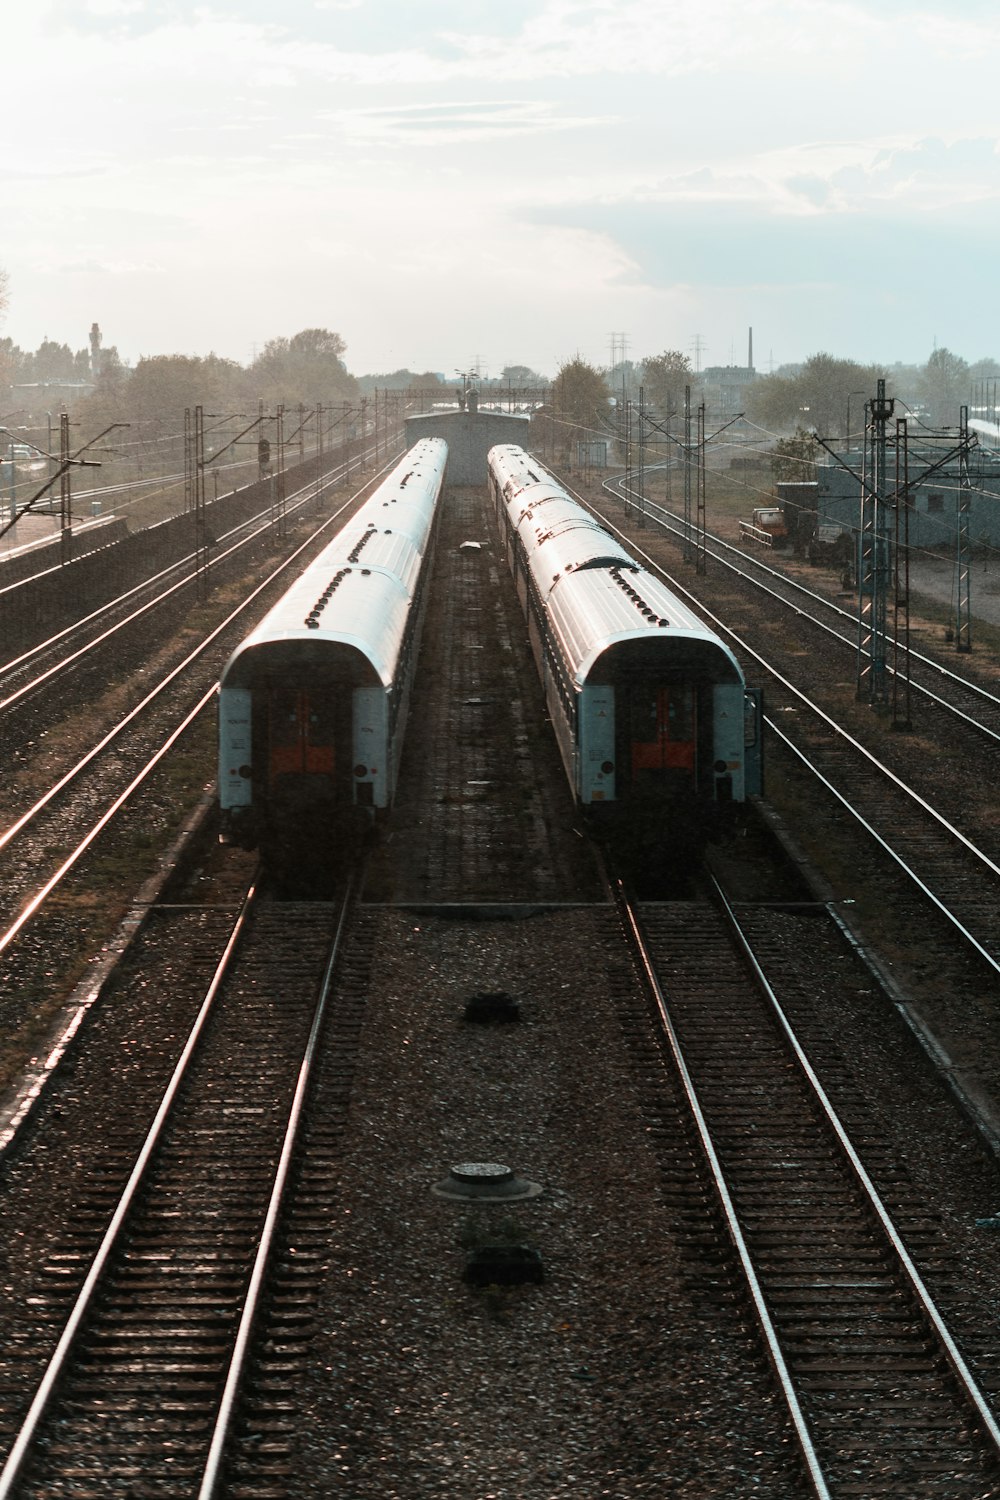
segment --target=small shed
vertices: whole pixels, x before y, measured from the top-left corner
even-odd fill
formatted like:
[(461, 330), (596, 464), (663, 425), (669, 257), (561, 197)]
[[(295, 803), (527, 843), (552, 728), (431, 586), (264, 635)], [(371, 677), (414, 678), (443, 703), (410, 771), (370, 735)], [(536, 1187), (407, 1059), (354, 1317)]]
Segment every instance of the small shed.
[(445, 409), (409, 416), (405, 420), (405, 436), (407, 449), (422, 438), (441, 437), (448, 443), (447, 481), (449, 485), (484, 485), (487, 481), (487, 455), (492, 447), (499, 444), (515, 444), (526, 448), (529, 440), (530, 418), (526, 415), (479, 409), (476, 391), (470, 391), (467, 408)]

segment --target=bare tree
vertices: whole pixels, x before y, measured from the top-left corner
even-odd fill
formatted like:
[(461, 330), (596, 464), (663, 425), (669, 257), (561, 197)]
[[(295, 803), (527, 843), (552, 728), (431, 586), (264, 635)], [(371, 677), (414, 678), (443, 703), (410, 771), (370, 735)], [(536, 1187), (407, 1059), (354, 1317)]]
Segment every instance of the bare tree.
[(966, 361), (943, 347), (933, 350), (920, 376), (920, 394), (931, 422), (937, 425), (958, 425), (960, 403), (968, 399), (969, 381), (969, 367)]

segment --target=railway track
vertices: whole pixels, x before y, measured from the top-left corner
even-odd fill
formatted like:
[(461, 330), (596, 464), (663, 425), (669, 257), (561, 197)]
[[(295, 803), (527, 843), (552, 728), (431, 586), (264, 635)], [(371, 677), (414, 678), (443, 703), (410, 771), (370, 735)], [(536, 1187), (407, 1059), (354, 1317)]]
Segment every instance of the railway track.
[[(9, 821), (0, 834), (0, 847), (5, 875), (0, 906), (0, 955), (10, 954), (41, 915), (51, 908), (87, 858), (106, 845), (107, 831), (119, 828), (123, 816), (132, 816), (139, 795), (146, 795), (169, 757), (215, 703), (217, 672), (231, 647), (246, 633), (248, 616), (305, 556), (341, 517), (340, 510), (315, 527), (311, 535), (255, 585), (219, 623), (210, 625), (182, 659), (166, 669), (157, 681), (145, 684), (143, 696), (115, 721), (106, 726), (97, 741), (58, 772), (49, 787), (29, 803), (8, 802)], [(38, 962), (49, 965), (50, 936), (38, 938)], [(13, 734), (12, 707), (8, 704), (6, 722)], [(50, 687), (51, 667), (42, 673)], [(20, 983), (32, 982), (23, 973)]]
[[(947, 733), (957, 761), (953, 776), (936, 775), (935, 756), (912, 752), (907, 736), (887, 735), (868, 709), (845, 708), (842, 672), (823, 657), (805, 649), (799, 631), (786, 643), (774, 638), (761, 647), (746, 627), (736, 634), (715, 611), (729, 612), (725, 602), (711, 609), (630, 538), (632, 547), (725, 636), (729, 638), (752, 675), (767, 682), (767, 724), (772, 746), (785, 745), (791, 757), (853, 820), (864, 841), (876, 843), (893, 878), (902, 875), (901, 921), (919, 924), (929, 902), (939, 926), (939, 941), (984, 961), (992, 979), (999, 975), (1000, 852), (983, 760), (982, 737), (995, 740), (991, 723), (998, 700), (981, 687), (927, 659), (927, 670), (947, 680), (953, 704), (936, 695), (930, 732), (945, 733), (941, 715), (950, 714)], [(799, 623), (804, 619), (803, 588), (790, 583), (787, 591)], [(730, 558), (739, 550), (718, 542), (726, 553), (726, 566), (743, 580), (751, 574)], [(768, 584), (768, 597), (789, 604)], [(799, 685), (808, 673), (808, 691)]]
[[(310, 1243), (329, 1197), (337, 1128), (342, 1124), (365, 990), (355, 982), (339, 983), (348, 904), (260, 902), (252, 890), (232, 931), (137, 1160), (107, 1160), (89, 1192), (87, 1208), (54, 1232), (19, 1336), (21, 1382), (37, 1348), (55, 1347), (12, 1441), (0, 1479), (0, 1496), (99, 1495), (115, 1482), (141, 1495), (215, 1494), (227, 1452), (242, 1448), (240, 1464), (278, 1473), (284, 1411), (279, 1371), (303, 1340), (310, 1316), (311, 1285), (321, 1260)], [(282, 1199), (294, 1166), (321, 1035), (326, 1037), (323, 1150), (313, 1151), (297, 1201), (299, 1235), (282, 1220)], [(254, 1341), (264, 1286), (272, 1287), (271, 1307)], [(251, 1433), (239, 1432), (240, 1407), (254, 1413)], [(251, 1346), (259, 1353), (252, 1384), (246, 1376)]]
[[(844, 651), (856, 662), (858, 649), (857, 608), (846, 609), (829, 596), (809, 587), (779, 568), (772, 566), (753, 553), (712, 534), (707, 540), (708, 557), (728, 574), (794, 617), (798, 645), (801, 629), (815, 630), (817, 639)], [(1000, 745), (1000, 699), (990, 680), (978, 680), (974, 672), (959, 672), (938, 657), (911, 645), (909, 651), (899, 654), (897, 674), (891, 660), (887, 665), (890, 689), (898, 694), (903, 718), (908, 693), (925, 713), (951, 717), (988, 744)], [(683, 520), (652, 501), (647, 502), (642, 515), (661, 532), (677, 541), (684, 538)], [(603, 523), (613, 527), (622, 517), (601, 516)], [(629, 524), (625, 524), (635, 544), (644, 541)]]
[[(58, 678), (93, 652), (107, 646), (118, 636), (198, 581), (198, 558), (193, 552), (127, 590), (113, 600), (35, 644), (0, 665), (0, 712), (6, 711)], [(211, 563), (215, 571), (238, 558), (243, 551), (274, 531), (275, 519), (270, 504), (218, 538)], [(343, 465), (324, 474), (321, 485), (312, 480), (285, 498), (285, 520), (314, 503), (344, 477)], [(5, 593), (16, 592), (17, 584), (0, 591), (0, 605)]]
[(742, 1295), (753, 1309), (798, 1442), (810, 1493), (818, 1497), (887, 1494), (978, 1498), (993, 1492), (1000, 1475), (1000, 1430), (925, 1282), (925, 1276), (948, 1277), (951, 1252), (935, 1215), (904, 1189), (905, 1244), (861, 1159), (878, 1143), (854, 1147), (780, 1005), (781, 975), (764, 978), (733, 912), (703, 900), (622, 908), (654, 1000), (660, 1048), (649, 1060), (669, 1052), (680, 1077), (688, 1111), (687, 1138), (660, 1144), (682, 1217), (702, 1189), (691, 1187), (689, 1148), (695, 1142), (741, 1273)]
[(421, 712), (411, 714), (390, 839), (374, 862), (375, 875), (388, 862), (394, 869), (382, 879), (398, 900), (408, 897), (460, 904), (489, 903), (500, 892), (516, 892), (519, 900), (552, 900), (573, 883), (565, 856), (565, 827), (573, 822), (573, 812), (558, 764), (539, 752), (539, 741), (551, 752), (531, 656), (484, 492), (463, 489), (451, 493), (440, 518), (421, 659), (414, 691)]
[[(329, 1048), (289, 1229), (250, 1375), (243, 1379), (225, 1467), (234, 1484), (277, 1499), (311, 1483), (350, 1493), (482, 1493), (502, 1485), (547, 1499), (584, 1493), (752, 1493), (750, 1473), (783, 1464), (785, 1436), (772, 1440), (774, 1395), (734, 1357), (715, 1358), (734, 1295), (724, 1231), (705, 1221), (705, 1186), (692, 1183), (690, 1151), (673, 1123), (633, 1136), (610, 1128), (629, 1112), (632, 1081), (616, 1070), (615, 1024), (605, 1000), (607, 911), (564, 906), (595, 895), (559, 770), (538, 778), (534, 679), (515, 608), (492, 593), (498, 576), (484, 519), (466, 497), (442, 537), (426, 634), (428, 670), (420, 684), (425, 736), (415, 715), (394, 835), (381, 855), (383, 888), (432, 910), (372, 911), (394, 958), (353, 1118), (368, 1139), (353, 1156), (353, 1197), (336, 1207), (336, 1277), (326, 1276), (343, 1118), (360, 1009), (344, 1006), (345, 1046)], [(832, 1285), (871, 1275), (873, 1250), (859, 1272), (792, 1270), (792, 1255), (823, 1247), (822, 1200), (840, 1203), (823, 1148), (816, 1148), (814, 1196), (791, 1213), (739, 1189), (756, 1216), (746, 1232), (761, 1261), (792, 1284), (769, 1292), (820, 1473), (836, 1495), (989, 1495), (994, 1479), (974, 1411), (954, 1392), (910, 1470), (904, 1448), (884, 1462), (861, 1418), (872, 1418), (880, 1443), (920, 1422), (945, 1358), (934, 1353), (919, 1312), (903, 1323), (862, 1300), (842, 1317), (828, 1305)], [(167, 1249), (165, 1222), (176, 1217), (179, 1190), (134, 1240), (146, 1259), (122, 1262), (106, 1335), (92, 1330), (91, 1359), (113, 1350), (113, 1381), (102, 1390), (73, 1375), (55, 1385), (73, 1396), (44, 1449), (84, 1454), (74, 1480), (25, 1469), (26, 1494), (107, 1494), (111, 1481), (142, 1494), (194, 1493), (204, 1469), (188, 1448), (188, 1427), (200, 1423), (206, 1453), (210, 1418), (197, 1413), (188, 1386), (227, 1386), (215, 1349), (221, 1319), (195, 1316), (199, 1279), (186, 1310), (169, 1301), (181, 1272), (173, 1270), (148, 1346), (128, 1313)], [(427, 1191), (452, 1160), (508, 1160), (547, 1186), (532, 1206), (497, 1210), (541, 1244), (550, 1282), (481, 1321), (458, 1279), (458, 1219)], [(68, 1309), (84, 1266), (70, 1228), (59, 1229), (29, 1290), (36, 1312), (0, 1354), (1, 1410), (39, 1363), (39, 1327), (51, 1347)], [(858, 1148), (884, 1193), (922, 1275), (936, 1289), (956, 1271), (954, 1247), (873, 1129)], [(80, 1221), (92, 1246), (113, 1212), (112, 1189), (129, 1174), (132, 1151), (112, 1163), (81, 1166)], [(738, 1120), (734, 1097), (748, 1091), (745, 1055), (729, 1095), (726, 1148), (740, 1165), (774, 1122), (770, 1082), (753, 1092), (768, 1129)], [(481, 1031), (461, 1019), (469, 993), (503, 988), (521, 997), (527, 1025)], [(882, 1335), (914, 1362), (879, 1409), (862, 1383)], [(252, 1277), (252, 1232), (221, 1230), (206, 1189), (202, 1207), (220, 1238), (194, 1240), (188, 1268), (223, 1262), (225, 1245), (242, 1245), (243, 1278)], [(152, 977), (120, 1054), (137, 1079), (135, 1056), (174, 982)], [(778, 1159), (757, 1156), (756, 1175), (787, 1185), (788, 1161), (804, 1161), (810, 1148), (782, 1107)], [(665, 1234), (658, 1193), (644, 1182), (647, 1141), (655, 1137), (673, 1154), (661, 1179), (676, 1216)], [(685, 1288), (668, 1279), (675, 1235), (699, 1265), (701, 1310), (691, 1315)], [(966, 1450), (986, 1479), (979, 1491), (947, 1485)], [(664, 1116), (659, 1063), (642, 1089), (648, 1115)], [(740, 1366), (740, 1384), (706, 1391), (705, 1373)], [(233, 1328), (237, 1296), (222, 1286), (208, 1298)], [(170, 1402), (151, 1416), (156, 1369)], [(718, 1007), (703, 988), (691, 998), (696, 1016)], [(163, 1151), (165, 1166), (199, 1154), (182, 1146)], [(204, 1358), (187, 1338), (200, 1321), (207, 1336)], [(750, 1377), (760, 1394), (749, 1413), (741, 1408)], [(405, 1392), (395, 1374), (402, 1346), (408, 1366)], [(702, 968), (719, 962), (706, 936)], [(121, 1452), (108, 1438), (115, 1425), (125, 1430)], [(763, 1493), (799, 1494), (792, 1480)], [(747, 999), (732, 1001), (739, 1030)], [(168, 1356), (167, 1326), (182, 1342)], [(30, 1446), (42, 1452), (45, 1418)], [(235, 1116), (254, 1102), (236, 1094)], [(234, 1099), (228, 1075), (217, 1090)]]

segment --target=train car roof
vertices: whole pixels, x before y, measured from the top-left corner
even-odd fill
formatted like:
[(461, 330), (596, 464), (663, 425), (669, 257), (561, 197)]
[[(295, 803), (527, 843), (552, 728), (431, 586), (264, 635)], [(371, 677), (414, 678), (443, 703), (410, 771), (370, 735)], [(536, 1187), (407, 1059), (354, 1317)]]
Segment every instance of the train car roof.
[(393, 680), (404, 636), (411, 596), (400, 577), (384, 569), (354, 565), (331, 575), (332, 593), (325, 599), (317, 595), (309, 577), (305, 575), (258, 628), (238, 647), (224, 669), (223, 687), (249, 687), (261, 671), (283, 671), (308, 662), (311, 671), (321, 666), (349, 671), (357, 681), (379, 682), (387, 688)]
[(522, 448), (513, 444), (497, 444), (488, 453), (488, 465), (500, 484), (505, 500), (509, 500), (525, 486), (540, 483), (557, 484), (543, 467)]
[(443, 475), (447, 460), (448, 452), (447, 442), (443, 438), (429, 437), (418, 440), (407, 452), (375, 492), (376, 496), (384, 491), (388, 493), (404, 491), (411, 482), (411, 476), (420, 476), (425, 479), (435, 474)]
[(504, 496), (509, 516), (527, 552), (528, 565), (571, 674), (578, 687), (619, 669), (659, 673), (673, 670), (713, 682), (741, 683), (744, 677), (732, 650), (653, 574), (642, 568), (617, 540), (520, 447), (499, 444), (489, 451), (489, 467)]
[(249, 686), (260, 669), (279, 671), (303, 661), (349, 670), (357, 681), (378, 679), (385, 687), (392, 683), (444, 473), (448, 445), (441, 439), (422, 439), (405, 455), (374, 493), (306, 569), (228, 661), (221, 680), (225, 687)]
[(519, 525), (526, 514), (534, 512), (536, 508), (549, 504), (558, 503), (577, 505), (560, 485), (547, 478), (540, 481), (532, 480), (514, 491), (504, 499), (513, 525)]
[(423, 508), (410, 504), (388, 507), (374, 512), (367, 507), (344, 526), (337, 536), (307, 568), (302, 576), (317, 575), (345, 564), (372, 563), (392, 569), (397, 566), (401, 572), (408, 566), (407, 559), (420, 557), (425, 549), (433, 517), (433, 506), (429, 503)]
[(732, 650), (652, 574), (645, 571), (594, 568), (567, 574), (551, 590), (548, 602), (549, 618), (572, 676), (578, 688), (626, 663), (640, 672), (668, 672), (673, 669), (714, 682), (743, 682), (743, 674)]
[(523, 538), (529, 567), (538, 592), (543, 600), (548, 598), (553, 588), (563, 576), (580, 570), (599, 567), (636, 571), (639, 565), (618, 541), (587, 512), (571, 501), (558, 509), (547, 506), (519, 528), (519, 535)]

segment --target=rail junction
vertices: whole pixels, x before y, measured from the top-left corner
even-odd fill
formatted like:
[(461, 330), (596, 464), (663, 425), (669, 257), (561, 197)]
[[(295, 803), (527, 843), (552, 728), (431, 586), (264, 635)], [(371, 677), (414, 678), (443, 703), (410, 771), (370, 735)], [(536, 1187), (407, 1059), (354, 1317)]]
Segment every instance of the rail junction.
[[(707, 580), (714, 629), (730, 614), (748, 671), (768, 669), (770, 720), (864, 818), (922, 880), (879, 888), (900, 930), (919, 926), (942, 1003), (933, 1013), (918, 981), (901, 1026), (897, 993), (844, 937), (856, 885), (830, 893), (804, 883), (792, 840), (778, 853), (768, 824), (753, 824), (710, 858), (726, 899), (693, 872), (672, 891), (617, 908), (579, 826), (546, 727), (516, 604), (482, 494), (453, 491), (439, 543), (415, 719), (390, 832), (373, 850), (334, 962), (335, 906), (244, 898), (255, 871), (246, 855), (195, 840), (151, 897), (118, 966), (0, 1148), (5, 1300), (0, 1317), (0, 1496), (121, 1493), (295, 1495), (312, 1480), (349, 1495), (483, 1495), (678, 1494), (981, 1496), (997, 1492), (997, 1363), (988, 1221), (1000, 1193), (986, 1104), (995, 1009), (995, 844), (971, 777), (957, 798), (920, 756), (845, 701), (843, 657), (821, 668), (800, 594), (792, 599), (796, 631), (776, 622), (781, 579), (750, 619), (744, 585)], [(29, 842), (3, 927), (7, 1012), (56, 965), (67, 912), (35, 899), (68, 855), (46, 826), (47, 866)], [(928, 661), (934, 736), (993, 755), (995, 700)], [(536, 1199), (450, 1205), (430, 1192), (451, 1164), (504, 1162), (544, 1188)], [(532, 1247), (545, 1276), (476, 1292), (461, 1280), (472, 1253)], [(12, 674), (2, 711), (48, 724), (60, 650), (53, 644), (32, 687)], [(676, 544), (644, 527), (630, 540), (676, 573)], [(300, 1084), (305, 1108), (298, 1147), (282, 1144)], [(95, 826), (123, 787), (85, 794)], [(309, 1034), (318, 1039), (317, 1077), (306, 1085), (300, 1071)], [(469, 1010), (475, 997), (507, 1001), (484, 1026)], [(843, 830), (812, 789), (809, 817)], [(945, 729), (943, 698), (962, 690), (961, 714)], [(223, 1009), (189, 1042), (207, 996)], [(0, 847), (6, 871), (31, 818)], [(171, 708), (165, 744), (191, 705)], [(167, 1122), (168, 1091), (189, 1123)], [(316, 1022), (314, 1000), (329, 993), (333, 1009)], [(229, 1376), (231, 1348), (250, 1362)], [(80, 1338), (82, 1364), (61, 1364)], [(192, 1072), (169, 1088), (182, 1056)], [(116, 757), (135, 732), (123, 721)]]

